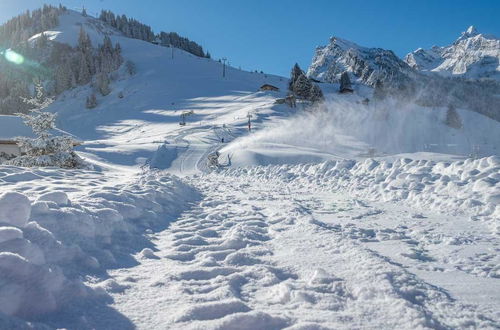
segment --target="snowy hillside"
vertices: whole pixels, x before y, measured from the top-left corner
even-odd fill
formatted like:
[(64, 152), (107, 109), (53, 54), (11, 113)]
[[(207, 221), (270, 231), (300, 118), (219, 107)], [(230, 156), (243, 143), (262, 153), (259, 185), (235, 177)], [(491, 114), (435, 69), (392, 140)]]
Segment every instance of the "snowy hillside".
[[(70, 46), (79, 46), (82, 27), (94, 46), (109, 37), (113, 45), (119, 44), (123, 63), (109, 74), (109, 93), (100, 93), (96, 77), (61, 92), (47, 110), (57, 113), (58, 127), (84, 142), (75, 149), (89, 167), (80, 169), (30, 168), (0, 165), (0, 329), (386, 329), (495, 329), (500, 327), (499, 225), (500, 221), (500, 122), (461, 107), (453, 109), (455, 125), (449, 126), (447, 106), (426, 107), (395, 98), (375, 99), (370, 85), (379, 77), (405, 79), (420, 74), (389, 51), (364, 48), (337, 38), (319, 51), (309, 74), (322, 80), (335, 81), (344, 70), (358, 78), (351, 94), (338, 94), (338, 83), (321, 83), (326, 102), (312, 106), (309, 101), (298, 100), (296, 108), (276, 101), (287, 96), (288, 78), (224, 67), (221, 62), (131, 37), (97, 19), (69, 10), (60, 16), (58, 25), (30, 38), (32, 44), (48, 41)], [(262, 84), (274, 85), (279, 91), (260, 91)], [(97, 93), (95, 107), (87, 108), (87, 99)], [(0, 116), (0, 128), (9, 123)]]
[(405, 57), (405, 62), (413, 68), (425, 72), (434, 72), (444, 76), (460, 76), (471, 79), (486, 78), (492, 78), (500, 81), (500, 39), (492, 35), (482, 34), (477, 31), (473, 26), (471, 26), (450, 46), (439, 47), (435, 46), (428, 50), (420, 48)]
[[(172, 133), (179, 134), (190, 127), (189, 122), (195, 122), (200, 131), (213, 131), (213, 127), (220, 127), (224, 124), (245, 125), (248, 113), (266, 112), (266, 108), (273, 104), (275, 98), (268, 93), (258, 92), (260, 86), (267, 83), (279, 86), (283, 91), (286, 87), (286, 79), (270, 75), (246, 72), (230, 67), (226, 67), (226, 77), (222, 78), (223, 64), (213, 60), (198, 57), (176, 48), (161, 47), (145, 41), (123, 37), (116, 31), (110, 37), (114, 43), (120, 43), (124, 59), (134, 63), (137, 73), (130, 76), (123, 67), (112, 75), (115, 79), (110, 86), (112, 91), (108, 96), (97, 96), (97, 107), (90, 110), (85, 108), (86, 99), (91, 93), (91, 88), (87, 85), (63, 93), (49, 109), (58, 113), (59, 127), (75, 135), (86, 142), (82, 150), (89, 153), (89, 157), (110, 162), (114, 165), (141, 165)], [(73, 12), (61, 18), (61, 25), (53, 40), (64, 42), (78, 42), (74, 35), (82, 25), (90, 37), (96, 40), (101, 40), (107, 30), (101, 26), (102, 22)], [(189, 125), (184, 128), (179, 126), (181, 112), (194, 111), (193, 115), (187, 119)], [(184, 141), (178, 141), (182, 146)]]
[(94, 45), (101, 43), (105, 35), (121, 35), (121, 33), (107, 25), (103, 22), (95, 18), (87, 16), (83, 16), (79, 13), (68, 9), (64, 14), (59, 15), (59, 25), (53, 29), (44, 31), (33, 36), (29, 40), (32, 44), (44, 34), (50, 40), (70, 45), (70, 46), (74, 47), (78, 45), (78, 41), (80, 29), (83, 27), (89, 36)]

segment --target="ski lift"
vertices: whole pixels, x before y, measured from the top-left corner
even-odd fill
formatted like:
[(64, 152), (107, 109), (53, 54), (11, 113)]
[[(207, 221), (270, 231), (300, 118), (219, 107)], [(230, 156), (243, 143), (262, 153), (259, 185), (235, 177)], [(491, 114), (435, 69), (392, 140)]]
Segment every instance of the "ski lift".
[(189, 111), (183, 111), (181, 114), (181, 121), (179, 123), (180, 126), (185, 126), (186, 124), (186, 117), (187, 117), (194, 114), (195, 113), (191, 110)]

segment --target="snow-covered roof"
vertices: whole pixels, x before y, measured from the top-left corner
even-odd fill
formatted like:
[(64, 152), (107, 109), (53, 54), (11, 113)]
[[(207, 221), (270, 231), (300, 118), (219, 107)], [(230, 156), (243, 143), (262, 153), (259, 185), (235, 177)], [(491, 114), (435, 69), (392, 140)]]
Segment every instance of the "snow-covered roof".
[[(13, 141), (17, 137), (23, 136), (24, 137), (34, 137), (34, 133), (32, 132), (31, 128), (26, 125), (23, 121), (21, 117), (8, 115), (0, 115), (0, 142)], [(55, 135), (72, 135), (56, 128), (51, 133)]]
[(20, 136), (33, 137), (34, 135), (30, 127), (26, 126), (21, 118), (17, 116), (0, 115), (0, 141), (8, 141), (12, 140), (16, 137)]

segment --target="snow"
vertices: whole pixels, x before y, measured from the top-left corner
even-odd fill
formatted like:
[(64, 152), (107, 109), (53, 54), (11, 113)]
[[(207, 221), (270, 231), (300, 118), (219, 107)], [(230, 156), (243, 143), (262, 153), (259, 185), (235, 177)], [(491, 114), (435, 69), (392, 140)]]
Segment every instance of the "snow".
[(432, 49), (424, 50), (420, 48), (406, 56), (405, 61), (411, 66), (424, 72), (434, 72), (444, 76), (462, 76), (471, 79), (487, 78), (500, 79), (500, 39), (492, 35), (480, 34), (474, 26), (470, 26), (452, 45), (441, 47), (432, 47)]
[[(0, 140), (12, 140), (17, 137), (35, 137), (30, 127), (25, 125), (21, 117), (15, 116), (4, 115), (0, 115)], [(56, 135), (70, 135), (66, 132), (62, 131), (58, 129), (53, 129), (55, 130), (50, 130), (50, 133)]]
[(358, 96), (330, 96), (325, 104), (311, 112), (300, 113), (282, 120), (270, 123), (256, 133), (235, 139), (221, 149), (220, 163), (226, 164), (229, 157), (233, 166), (310, 163), (319, 162), (331, 159), (358, 159), (368, 157), (370, 148), (374, 150), (372, 157), (381, 158), (418, 157), (419, 153), (428, 153), (427, 157), (438, 157), (428, 152), (449, 154), (445, 158), (450, 159), (450, 155), (454, 155), (458, 158), (472, 154), (476, 150), (480, 156), (500, 155), (500, 123), (473, 112), (460, 109), (459, 114), (463, 121), (463, 128), (459, 130), (449, 127), (445, 124), (446, 108), (430, 108), (390, 101), (367, 106), (361, 104), (362, 94)]
[[(43, 34), (51, 40), (67, 44), (74, 47), (78, 44), (78, 40), (80, 29), (83, 28), (88, 34), (94, 47), (95, 46), (102, 43), (104, 34), (116, 34), (121, 35), (120, 32), (106, 25), (101, 21), (90, 16), (85, 17), (73, 10), (68, 10), (67, 12), (59, 16), (59, 25), (58, 30), (50, 31), (44, 31)], [(29, 41), (33, 43), (42, 36), (42, 32), (31, 37)]]
[(149, 248), (145, 248), (140, 252), (140, 256), (144, 258), (154, 259), (158, 257), (155, 255), (153, 250)]
[[(356, 86), (354, 95), (338, 95), (336, 84), (321, 84), (328, 100), (322, 107), (311, 109), (301, 102), (295, 110), (274, 102), (286, 94), (287, 79), (228, 68), (226, 78), (221, 78), (222, 64), (175, 50), (171, 59), (171, 49), (124, 37), (95, 20), (71, 12), (61, 18), (61, 26), (50, 35), (58, 41), (74, 43), (83, 24), (95, 44), (101, 41), (105, 30), (122, 45), (124, 58), (137, 64), (137, 73), (131, 77), (123, 67), (115, 73), (110, 96), (99, 97), (96, 109), (84, 109), (89, 85), (65, 92), (49, 109), (58, 113), (58, 126), (86, 142), (77, 151), (92, 169), (25, 168), (0, 165), (0, 328), (139, 329), (179, 328), (184, 329), (492, 328), (500, 327), (499, 252), (500, 186), (499, 123), (473, 112), (457, 108), (464, 125), (459, 131), (444, 125), (446, 109), (432, 109), (390, 100), (364, 106), (360, 101), (373, 93), (369, 87)], [(220, 169), (209, 168), (206, 158), (219, 152)], [(257, 91), (264, 82), (280, 87), (280, 92)], [(193, 110), (184, 127), (179, 125), (180, 113)], [(251, 114), (252, 132), (247, 130), (247, 114)]]
[(23, 232), (19, 229), (15, 227), (9, 227), (5, 226), (0, 228), (0, 243), (3, 243), (11, 240), (23, 238)]
[[(154, 234), (159, 259), (149, 259), (134, 268), (111, 271), (117, 281), (131, 286), (124, 293), (114, 294), (114, 307), (145, 328), (224, 328), (226, 324), (239, 324), (241, 328), (269, 327), (316, 328), (388, 327), (392, 328), (445, 327), (459, 328), (468, 326), (492, 328), (498, 325), (498, 299), (500, 292), (493, 288), (496, 282), (493, 240), (496, 234), (488, 228), (487, 214), (472, 222), (468, 217), (475, 213), (464, 206), (460, 215), (443, 217), (436, 206), (422, 208), (409, 199), (404, 206), (384, 201), (375, 193), (367, 198), (360, 197), (377, 188), (377, 178), (355, 179), (352, 188), (332, 183), (346, 175), (345, 170), (357, 171), (359, 178), (366, 176), (368, 165), (340, 162), (335, 164), (268, 166), (229, 170), (190, 178), (189, 182), (205, 193), (204, 200), (195, 207), (185, 211), (169, 230)], [(443, 201), (454, 200), (455, 195), (444, 193), (434, 197)], [(477, 246), (469, 244), (476, 234), (485, 239)], [(427, 167), (417, 162), (407, 166), (408, 171)], [(463, 287), (459, 282), (478, 283), (485, 280), (481, 285)], [(485, 256), (481, 260), (467, 257), (471, 254)], [(470, 273), (482, 268), (484, 273)], [(495, 170), (488, 165), (486, 171)]]
[(62, 192), (54, 191), (56, 192), (52, 192), (41, 195), (37, 200), (38, 201), (45, 201), (54, 202), (56, 205), (61, 206), (65, 206), (69, 204), (69, 202), (68, 197), (66, 193)]
[[(133, 178), (128, 177), (119, 184), (111, 180), (106, 187), (102, 174), (81, 170), (80, 173), (90, 185), (86, 187), (76, 186), (74, 172), (54, 169), (35, 169), (36, 175), (29, 181), (19, 180), (17, 189), (23, 193), (12, 192), (4, 193), (0, 198), (1, 222), (19, 227), (0, 226), (0, 273), (3, 279), (2, 296), (7, 299), (0, 303), (0, 311), (5, 314), (28, 318), (57, 311), (69, 302), (79, 298), (98, 295), (92, 287), (83, 283), (81, 276), (93, 272), (102, 272), (111, 266), (126, 262), (127, 255), (146, 244), (141, 238), (145, 229), (165, 227), (165, 218), (174, 217), (176, 213), (185, 208), (187, 203), (198, 194), (174, 177), (149, 173)], [(2, 176), (6, 170), (10, 173), (20, 173), (31, 170), (4, 166)], [(0, 190), (13, 187), (14, 183), (0, 179)], [(98, 176), (99, 184), (90, 183), (92, 175)], [(10, 296), (15, 293), (16, 304), (12, 304)], [(80, 196), (79, 200), (72, 201), (70, 195)]]
[(478, 34), (477, 30), (474, 26), (470, 26), (465, 32), (464, 35), (466, 35), (468, 37), (473, 36)]
[(25, 195), (15, 192), (7, 192), (0, 195), (0, 223), (9, 224), (18, 227), (24, 227), (27, 223), (30, 216), (31, 211), (31, 207), (30, 203), (28, 199)]
[(490, 225), (493, 232), (498, 232), (499, 228), (497, 222), (500, 212), (498, 197), (500, 190), (498, 184), (498, 175), (500, 171), (500, 158), (496, 156), (481, 159), (450, 162), (438, 162), (430, 160), (413, 160), (403, 158), (393, 162), (382, 160), (367, 159), (363, 161), (344, 160), (336, 161), (332, 160), (319, 164), (314, 164), (294, 166), (286, 165), (275, 167), (270, 166), (228, 170), (233, 176), (249, 176), (268, 179), (274, 177), (282, 178), (291, 184), (299, 182), (303, 185), (307, 185), (309, 180), (313, 182), (314, 186), (331, 187), (338, 189), (344, 189), (352, 195), (373, 201), (392, 201), (403, 202), (425, 209), (432, 209), (449, 214), (458, 214), (462, 213), (479, 216)]

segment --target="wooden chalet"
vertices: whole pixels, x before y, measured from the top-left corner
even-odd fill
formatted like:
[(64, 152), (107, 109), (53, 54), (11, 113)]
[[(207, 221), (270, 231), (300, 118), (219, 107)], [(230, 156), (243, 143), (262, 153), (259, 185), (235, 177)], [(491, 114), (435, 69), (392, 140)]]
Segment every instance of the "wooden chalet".
[(279, 91), (279, 88), (275, 86), (269, 84), (265, 84), (260, 87), (261, 92), (262, 91)]

